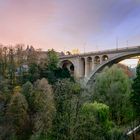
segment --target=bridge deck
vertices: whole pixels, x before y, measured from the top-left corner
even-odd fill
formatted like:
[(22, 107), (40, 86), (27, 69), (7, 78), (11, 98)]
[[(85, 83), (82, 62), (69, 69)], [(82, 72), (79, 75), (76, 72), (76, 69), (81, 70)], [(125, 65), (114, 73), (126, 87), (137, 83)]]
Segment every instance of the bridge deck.
[(99, 51), (90, 52), (78, 54), (72, 55), (68, 55), (60, 56), (60, 59), (73, 58), (78, 57), (82, 57), (95, 55), (110, 54), (116, 53), (129, 52), (136, 50), (139, 50), (140, 48), (140, 46), (135, 46), (131, 47), (127, 47), (123, 48), (111, 49)]

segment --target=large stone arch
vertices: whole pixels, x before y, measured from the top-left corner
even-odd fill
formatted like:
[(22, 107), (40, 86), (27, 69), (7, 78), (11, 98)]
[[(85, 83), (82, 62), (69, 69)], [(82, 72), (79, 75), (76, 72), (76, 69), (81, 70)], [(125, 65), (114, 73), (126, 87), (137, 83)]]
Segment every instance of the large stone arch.
[(73, 62), (69, 60), (64, 60), (62, 61), (61, 61), (59, 65), (60, 65), (61, 68), (67, 68), (72, 76), (73, 74), (74, 76), (75, 71), (75, 67)]
[(100, 55), (99, 57), (98, 55), (94, 57), (94, 63), (95, 65), (99, 65), (101, 61), (100, 59)]
[(128, 58), (134, 57), (135, 56), (140, 55), (140, 50), (135, 51), (126, 53), (123, 53), (119, 55), (113, 57), (105, 61), (101, 64), (96, 67), (91, 73), (90, 76), (89, 75), (85, 81), (87, 86), (88, 84), (88, 86), (92, 85), (93, 82), (94, 84), (95, 78), (96, 73), (100, 72), (102, 70), (107, 66), (110, 66), (108, 67), (112, 66), (112, 65), (117, 63)]
[(102, 61), (107, 61), (109, 59), (108, 55), (103, 55), (102, 57)]

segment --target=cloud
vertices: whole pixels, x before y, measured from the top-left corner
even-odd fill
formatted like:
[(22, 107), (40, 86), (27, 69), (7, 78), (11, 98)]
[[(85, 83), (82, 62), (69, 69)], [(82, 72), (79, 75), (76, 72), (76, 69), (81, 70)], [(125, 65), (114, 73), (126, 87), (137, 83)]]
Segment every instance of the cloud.
[[(0, 3), (0, 5), (2, 8), (0, 10), (0, 20), (1, 18), (0, 27), (0, 32), (1, 32), (0, 36), (4, 41), (5, 42), (7, 41), (8, 43), (20, 41), (28, 42), (33, 43), (31, 42), (38, 39), (36, 37), (35, 39), (35, 34), (37, 34), (42, 27), (42, 25), (47, 24), (51, 18), (52, 14), (53, 15), (55, 4), (51, 1), (45, 0), (47, 1), (31, 0), (5, 0), (5, 2), (4, 3)], [(30, 42), (29, 40), (30, 38)]]
[(125, 1), (120, 0), (116, 1), (112, 0), (105, 1), (105, 0), (98, 1), (100, 0), (80, 0), (77, 2), (74, 0), (61, 0), (61, 3), (59, 0), (58, 7), (57, 16), (56, 21), (54, 18), (54, 21), (58, 24), (54, 24), (53, 27), (59, 35), (63, 36), (65, 39), (67, 38), (72, 41), (75, 42), (75, 40), (82, 40), (87, 40), (90, 38), (100, 38), (100, 36), (105, 36), (110, 34), (114, 32), (114, 30), (118, 28), (129, 16), (134, 9), (139, 6), (137, 3), (132, 0), (123, 0)]
[(123, 39), (130, 38), (135, 36), (139, 37), (139, 30), (133, 31), (139, 26), (140, 20), (140, 4), (139, 0), (106, 0), (50, 0), (4, 0), (0, 0), (0, 20), (1, 18), (0, 27), (0, 37), (2, 42), (13, 43), (15, 42), (28, 43), (41, 47), (45, 49), (46, 46), (51, 48), (53, 47), (60, 50), (67, 46), (67, 48), (80, 48), (86, 41), (89, 46), (87, 50), (91, 51), (98, 41), (104, 47), (105, 46), (113, 46), (112, 43), (115, 37), (120, 34)]

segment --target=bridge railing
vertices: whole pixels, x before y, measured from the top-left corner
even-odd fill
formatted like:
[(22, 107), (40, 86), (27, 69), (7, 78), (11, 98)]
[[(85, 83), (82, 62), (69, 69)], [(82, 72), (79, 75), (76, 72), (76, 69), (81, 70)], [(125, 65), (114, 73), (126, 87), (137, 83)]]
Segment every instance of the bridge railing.
[(118, 52), (122, 51), (123, 52), (127, 51), (131, 50), (129, 51), (140, 49), (140, 46), (134, 46), (130, 47), (125, 47), (121, 48), (109, 49), (105, 50), (97, 51), (90, 52), (77, 54), (69, 55), (60, 56), (60, 58), (73, 57), (83, 56), (95, 54), (108, 53), (114, 52)]

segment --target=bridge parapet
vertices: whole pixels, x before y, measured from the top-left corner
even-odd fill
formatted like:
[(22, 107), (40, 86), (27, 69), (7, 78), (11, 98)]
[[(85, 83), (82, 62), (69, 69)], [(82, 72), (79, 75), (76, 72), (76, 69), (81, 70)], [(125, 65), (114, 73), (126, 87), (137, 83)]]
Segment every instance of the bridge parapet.
[(79, 54), (69, 55), (60, 56), (60, 60), (61, 59), (71, 58), (80, 57), (95, 56), (96, 55), (111, 54), (113, 54), (127, 52), (131, 51), (129, 52), (134, 51), (135, 51), (140, 49), (140, 46), (135, 46), (131, 47), (126, 47), (122, 48), (110, 49), (98, 51), (83, 53)]

